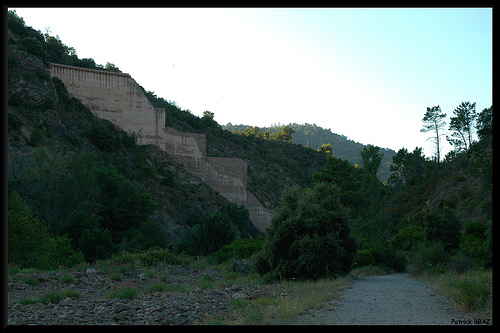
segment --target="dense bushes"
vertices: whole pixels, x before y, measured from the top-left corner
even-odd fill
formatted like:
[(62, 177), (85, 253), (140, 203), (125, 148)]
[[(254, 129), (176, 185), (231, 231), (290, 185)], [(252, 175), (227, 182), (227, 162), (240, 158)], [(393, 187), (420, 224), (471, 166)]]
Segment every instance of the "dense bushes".
[(449, 250), (458, 248), (460, 239), (460, 231), (461, 227), (460, 222), (451, 208), (446, 206), (436, 210), (430, 210), (423, 212), (423, 219), (426, 230), (428, 240), (432, 242), (441, 242), (446, 250)]
[(170, 250), (157, 247), (153, 247), (148, 250), (140, 252), (135, 252), (123, 251), (120, 253), (113, 255), (110, 260), (112, 262), (121, 263), (123, 262), (133, 264), (137, 264), (141, 267), (155, 266), (160, 265), (186, 265), (192, 262), (193, 258), (186, 256), (173, 254)]
[(47, 225), (39, 220), (38, 218), (16, 191), (10, 191), (8, 203), (8, 260), (9, 264), (14, 264), (24, 268), (53, 269), (57, 268), (62, 265), (68, 267), (73, 266), (84, 261), (83, 255), (73, 250), (70, 245), (71, 240), (66, 236), (53, 236), (48, 230)]
[(489, 226), (477, 221), (475, 222), (471, 222), (467, 224), (461, 237), (460, 246), (460, 251), (473, 260), (479, 265), (485, 267), (492, 267), (492, 249), (491, 222)]
[(317, 279), (329, 276), (336, 276), (348, 273), (354, 261), (356, 250), (356, 242), (350, 233), (347, 209), (340, 203), (340, 189), (332, 184), (320, 182), (301, 193), (296, 190), (290, 190), (284, 194), (276, 216), (272, 220), (262, 251), (256, 258), (255, 268), (269, 280), (282, 278)]
[(426, 238), (426, 233), (424, 227), (416, 225), (409, 227), (405, 228), (393, 237), (391, 241), (391, 246), (396, 249), (401, 251), (405, 251), (407, 252), (415, 250)]
[(33, 160), (29, 168), (22, 173), (19, 187), (27, 197), (32, 198), (33, 209), (47, 224), (48, 231), (56, 235), (68, 237), (72, 240), (72, 248), (84, 254), (86, 261), (109, 258), (112, 253), (121, 250), (144, 250), (152, 246), (167, 247), (166, 237), (161, 227), (149, 219), (157, 207), (150, 194), (143, 189), (135, 186), (112, 166), (97, 166), (97, 155), (93, 152), (83, 151), (77, 154), (70, 152), (53, 157), (44, 147), (33, 149)]
[(211, 255), (220, 263), (233, 258), (240, 259), (250, 258), (253, 255), (257, 253), (262, 249), (263, 241), (262, 239), (255, 239), (241, 238), (234, 241), (230, 244), (223, 247), (218, 251)]
[(247, 237), (249, 233), (250, 222), (249, 217), (249, 212), (243, 205), (239, 206), (234, 203), (227, 205), (217, 212), (207, 212), (198, 220), (194, 221), (195, 225), (187, 231), (183, 241), (179, 245), (179, 249), (186, 252), (191, 255), (209, 255), (219, 250), (224, 246), (229, 244), (240, 237)]

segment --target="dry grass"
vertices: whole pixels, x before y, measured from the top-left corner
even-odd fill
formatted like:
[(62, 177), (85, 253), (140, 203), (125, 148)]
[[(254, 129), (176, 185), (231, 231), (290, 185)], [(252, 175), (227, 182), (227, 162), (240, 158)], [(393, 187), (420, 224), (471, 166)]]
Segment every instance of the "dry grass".
[(462, 311), (467, 312), (471, 317), (491, 318), (492, 314), (492, 269), (484, 270), (469, 270), (464, 273), (457, 273), (453, 271), (446, 271), (438, 273), (426, 272), (418, 278), (434, 285), (438, 292), (446, 296), (456, 304)]
[[(233, 299), (231, 302), (231, 310), (237, 312), (237, 319), (230, 322), (226, 322), (226, 324), (264, 324), (271, 325), (275, 324), (284, 325), (290, 325), (295, 323), (297, 316), (309, 313), (326, 305), (326, 302), (333, 300), (338, 299), (342, 290), (350, 287), (354, 280), (368, 276), (388, 274), (387, 272), (377, 267), (371, 266), (354, 269), (349, 275), (333, 279), (324, 279), (316, 281), (282, 281), (281, 283), (270, 285), (265, 285), (257, 274), (252, 277), (256, 280), (252, 281), (250, 276), (246, 277), (244, 282), (255, 285), (259, 284), (262, 289), (275, 296), (272, 297), (264, 295), (252, 300), (242, 299)], [(240, 283), (242, 282), (241, 277), (231, 276)]]
[(327, 279), (316, 281), (285, 281), (279, 284), (269, 286), (272, 292), (278, 296), (272, 297), (264, 295), (252, 300), (233, 299), (231, 303), (233, 310), (239, 313), (238, 319), (230, 324), (289, 324), (296, 316), (307, 313), (310, 310), (318, 309), (327, 301), (337, 298), (340, 290), (349, 285), (355, 280), (352, 276), (348, 276), (336, 279)]

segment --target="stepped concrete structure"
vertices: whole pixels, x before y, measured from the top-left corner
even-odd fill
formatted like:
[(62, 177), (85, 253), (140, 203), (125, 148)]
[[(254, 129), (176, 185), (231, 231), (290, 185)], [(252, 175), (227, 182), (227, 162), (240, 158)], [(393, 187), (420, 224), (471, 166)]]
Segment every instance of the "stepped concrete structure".
[(88, 107), (95, 116), (108, 120), (128, 133), (136, 135), (138, 144), (152, 144), (156, 145), (169, 154), (189, 171), (196, 175), (213, 189), (218, 192), (230, 202), (245, 205), (250, 214), (250, 220), (260, 230), (264, 232), (275, 212), (264, 207), (251, 192), (247, 191), (247, 164), (243, 159), (231, 158), (207, 157), (206, 152), (206, 134), (181, 132), (171, 127), (165, 127), (165, 109), (153, 105), (136, 82), (129, 74), (83, 68), (51, 63), (50, 68), (51, 76), (58, 77), (65, 85), (69, 93)]

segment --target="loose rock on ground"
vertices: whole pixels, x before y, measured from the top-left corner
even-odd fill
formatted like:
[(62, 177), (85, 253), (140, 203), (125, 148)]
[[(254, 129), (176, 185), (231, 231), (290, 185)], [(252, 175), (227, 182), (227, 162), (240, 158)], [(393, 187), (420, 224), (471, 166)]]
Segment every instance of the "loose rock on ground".
[[(153, 277), (148, 277), (143, 270), (123, 273), (121, 281), (112, 280), (109, 273), (101, 273), (90, 270), (86, 272), (56, 273), (41, 273), (17, 274), (8, 281), (8, 325), (73, 325), (77, 324), (90, 325), (174, 325), (211, 323), (212, 319), (222, 314), (226, 317), (231, 317), (228, 307), (229, 301), (234, 297), (243, 297), (250, 298), (255, 294), (262, 294), (258, 287), (248, 285), (240, 286), (214, 282), (222, 278), (220, 273), (212, 269), (193, 269), (183, 265), (157, 268)], [(38, 300), (51, 291), (61, 293), (68, 290), (79, 293), (79, 297), (66, 297), (55, 303), (44, 303)], [(110, 293), (124, 286), (130, 286), (138, 290), (138, 297), (130, 299), (110, 298)], [(151, 284), (161, 284), (168, 286), (167, 290), (156, 292), (150, 290)], [(73, 276), (72, 282), (62, 282), (60, 278), (64, 275)], [(208, 281), (217, 288), (204, 287), (199, 281)], [(25, 305), (26, 301), (31, 299), (34, 303)], [(33, 284), (33, 277), (37, 282)]]

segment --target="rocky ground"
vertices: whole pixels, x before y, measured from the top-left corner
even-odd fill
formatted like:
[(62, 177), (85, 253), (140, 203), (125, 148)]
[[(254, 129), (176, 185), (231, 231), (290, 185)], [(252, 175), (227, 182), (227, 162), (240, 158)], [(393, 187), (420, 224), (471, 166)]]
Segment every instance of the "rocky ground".
[[(265, 290), (266, 286), (258, 287), (251, 285), (239, 285), (226, 278), (219, 272), (213, 269), (195, 269), (183, 265), (177, 266), (160, 267), (152, 270), (139, 269), (121, 274), (122, 279), (119, 281), (112, 278), (112, 273), (104, 273), (89, 269), (80, 272), (18, 273), (14, 276), (9, 276), (8, 287), (8, 325), (164, 325), (203, 324), (214, 324), (231, 321), (236, 314), (230, 310), (230, 300), (235, 298), (250, 299), (264, 295), (275, 296), (276, 291)], [(137, 297), (128, 298), (118, 297), (112, 293), (122, 291), (126, 288), (137, 291)], [(50, 301), (50, 295), (60, 295)]]

